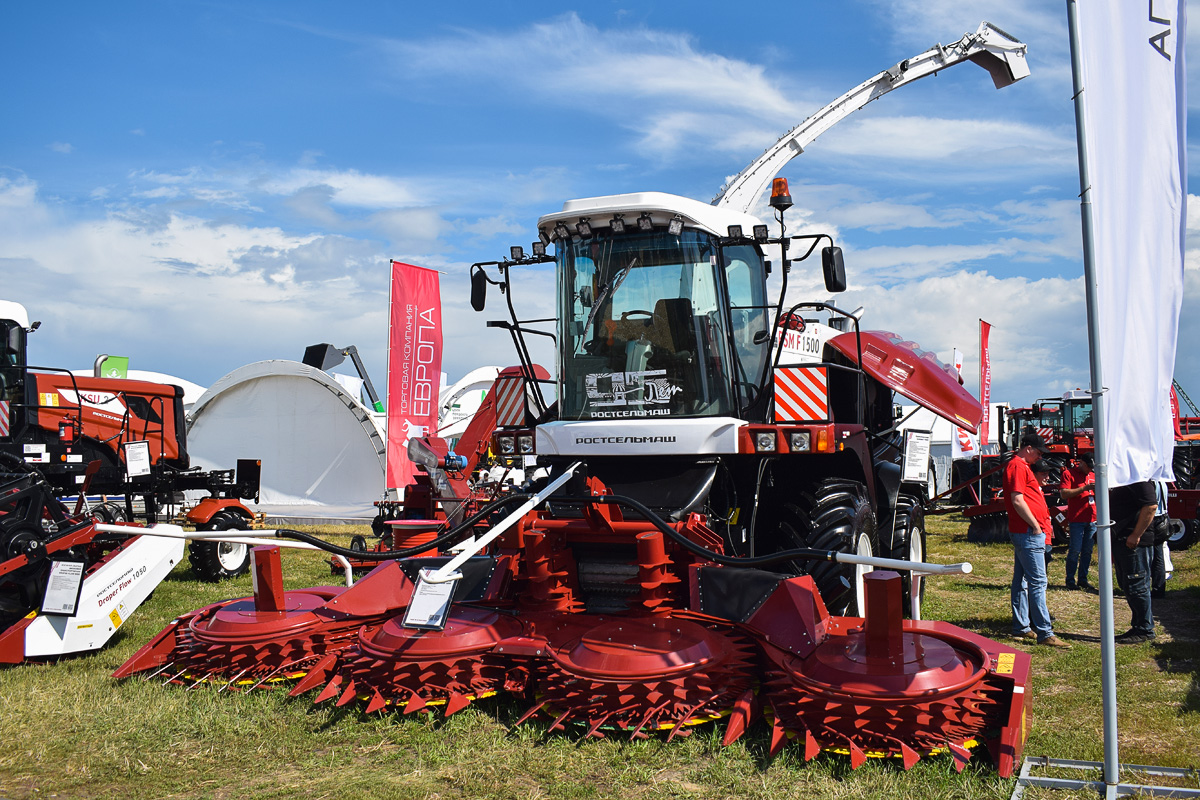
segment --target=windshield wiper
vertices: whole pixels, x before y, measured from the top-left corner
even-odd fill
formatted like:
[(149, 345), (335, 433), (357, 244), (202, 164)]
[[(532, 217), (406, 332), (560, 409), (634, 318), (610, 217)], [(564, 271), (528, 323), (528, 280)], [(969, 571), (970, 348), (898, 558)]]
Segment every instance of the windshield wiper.
[(611, 295), (615, 293), (631, 270), (637, 265), (640, 258), (636, 257), (615, 276), (613, 280), (603, 285), (593, 303), (592, 309), (584, 326), (584, 331), (589, 331), (595, 317)]

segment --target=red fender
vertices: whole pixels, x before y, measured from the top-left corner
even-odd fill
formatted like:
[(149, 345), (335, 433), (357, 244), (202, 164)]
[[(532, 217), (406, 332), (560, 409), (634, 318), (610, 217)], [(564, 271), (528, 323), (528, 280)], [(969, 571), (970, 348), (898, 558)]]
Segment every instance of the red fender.
[(253, 512), (238, 499), (226, 498), (205, 497), (194, 507), (187, 512), (185, 518), (190, 524), (202, 525), (207, 523), (219, 512), (227, 509), (231, 509), (237, 512), (250, 522), (255, 518)]

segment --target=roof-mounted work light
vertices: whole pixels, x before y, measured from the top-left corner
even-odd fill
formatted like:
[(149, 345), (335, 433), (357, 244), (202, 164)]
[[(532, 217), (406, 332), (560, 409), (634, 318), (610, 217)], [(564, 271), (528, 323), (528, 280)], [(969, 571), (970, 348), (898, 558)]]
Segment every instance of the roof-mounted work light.
[(570, 238), (570, 232), (563, 222), (559, 221), (554, 228), (554, 235), (556, 239), (563, 240)]
[(623, 234), (625, 231), (625, 224), (622, 214), (615, 214), (610, 223), (610, 229), (613, 234)]
[(637, 223), (639, 230), (644, 231), (651, 231), (653, 228), (653, 220), (648, 212), (643, 212), (643, 214), (638, 218)]
[(576, 230), (581, 238), (589, 238), (592, 234), (592, 229), (590, 225), (590, 218), (585, 218), (580, 219), (576, 225)]
[(730, 225), (727, 230), (727, 234), (729, 238), (739, 239), (743, 237), (743, 230), (741, 225)]
[(545, 229), (546, 228), (539, 228), (539, 239), (543, 246), (550, 244), (551, 240)]
[(679, 236), (682, 232), (684, 226), (684, 222), (682, 218), (679, 214), (676, 214), (668, 224), (668, 234), (675, 236)]
[(535, 256), (542, 257), (546, 256), (546, 245), (539, 240), (531, 244), (532, 251)]
[(767, 241), (769, 237), (768, 226), (761, 224), (753, 226), (753, 237), (756, 242), (763, 243)]
[(510, 246), (510, 256), (511, 260), (516, 261), (522, 260), (524, 257), (523, 247), (518, 245)]

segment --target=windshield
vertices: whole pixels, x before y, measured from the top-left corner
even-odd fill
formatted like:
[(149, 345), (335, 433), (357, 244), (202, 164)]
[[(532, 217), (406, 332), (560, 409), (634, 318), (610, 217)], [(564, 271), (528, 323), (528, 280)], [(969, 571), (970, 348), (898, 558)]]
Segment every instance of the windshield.
[[(737, 358), (731, 357), (729, 304), (721, 301), (728, 281), (736, 281), (737, 306), (760, 304), (763, 290), (750, 287), (756, 279), (761, 285), (761, 260), (753, 246), (733, 260), (724, 258), (712, 237), (699, 231), (687, 230), (677, 237), (664, 231), (599, 236), (559, 246), (561, 370), (561, 410), (563, 419), (730, 415), (736, 413), (732, 386), (744, 372), (757, 383), (764, 355), (755, 355), (752, 332), (746, 350), (735, 336)], [(738, 308), (748, 316), (742, 323), (766, 329), (761, 310)]]

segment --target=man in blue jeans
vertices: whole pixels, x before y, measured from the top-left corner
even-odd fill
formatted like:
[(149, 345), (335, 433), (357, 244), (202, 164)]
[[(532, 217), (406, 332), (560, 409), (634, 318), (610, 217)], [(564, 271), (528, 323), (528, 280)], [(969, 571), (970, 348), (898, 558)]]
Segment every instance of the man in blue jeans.
[(1062, 475), (1060, 495), (1067, 503), (1066, 517), (1069, 527), (1069, 546), (1066, 564), (1066, 588), (1091, 590), (1088, 578), (1096, 532), (1096, 510), (1094, 494), (1093, 460), (1091, 454), (1082, 454)]
[(1051, 531), (1051, 520), (1042, 488), (1030, 468), (1042, 455), (1051, 452), (1040, 435), (1030, 433), (1021, 438), (1021, 445), (1005, 467), (1003, 486), (1010, 536), (1014, 549), (1014, 572), (1011, 586), (1012, 634), (1018, 638), (1036, 640), (1038, 644), (1069, 649), (1069, 644), (1055, 636), (1046, 602), (1047, 578), (1045, 558), (1045, 542)]
[(1151, 575), (1153, 555), (1154, 532), (1151, 525), (1158, 506), (1154, 485), (1150, 480), (1112, 488), (1109, 493), (1111, 514), (1113, 521), (1111, 530), (1112, 556), (1119, 584), (1123, 588), (1131, 613), (1131, 628), (1114, 639), (1119, 644), (1137, 644), (1155, 639), (1155, 631), (1151, 608)]

